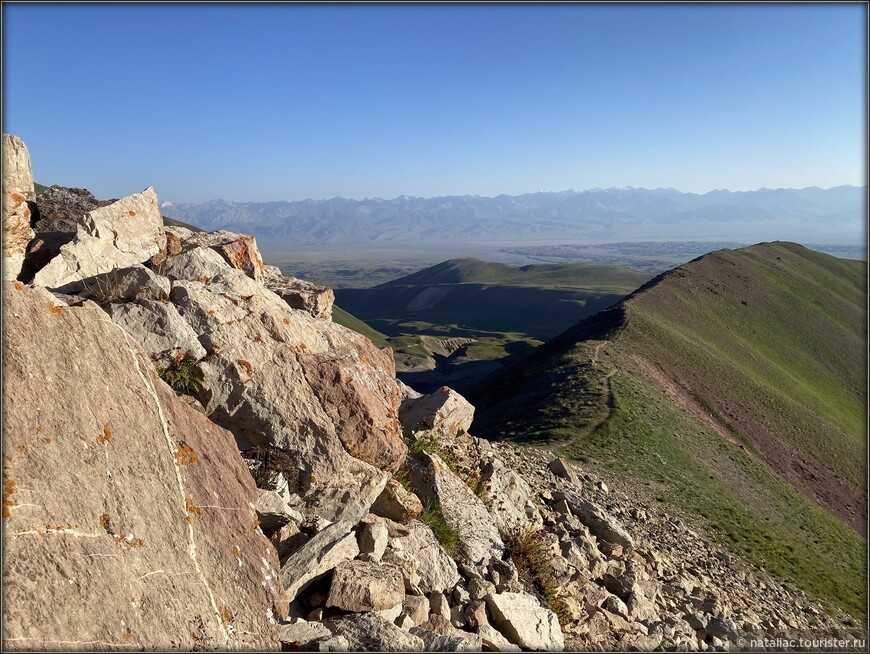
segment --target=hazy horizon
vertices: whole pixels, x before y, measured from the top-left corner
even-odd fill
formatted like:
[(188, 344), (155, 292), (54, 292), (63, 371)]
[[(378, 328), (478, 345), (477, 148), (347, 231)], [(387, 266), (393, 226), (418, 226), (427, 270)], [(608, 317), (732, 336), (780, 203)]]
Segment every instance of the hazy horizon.
[[(800, 188), (866, 184), (866, 4), (525, 4), (491, 5), (457, 4), (359, 5), (329, 4), (72, 4), (3, 3), (3, 130), (21, 137), (29, 148), (37, 182), (87, 188), (100, 197), (121, 197), (150, 185), (171, 202), (200, 202), (222, 197), (249, 202), (319, 198), (495, 196), (574, 188), (671, 187), (698, 194), (718, 189)], [(31, 47), (34, 26), (40, 31), (39, 48)]]

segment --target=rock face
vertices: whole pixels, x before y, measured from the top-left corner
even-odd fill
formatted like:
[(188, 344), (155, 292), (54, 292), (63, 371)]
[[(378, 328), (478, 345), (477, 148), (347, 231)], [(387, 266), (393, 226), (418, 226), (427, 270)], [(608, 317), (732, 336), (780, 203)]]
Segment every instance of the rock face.
[(5, 458), (4, 646), (40, 648), (44, 643), (65, 643), (64, 647), (222, 648), (276, 648), (278, 628), (275, 612), (286, 613), (274, 550), (255, 526), (256, 490), (230, 434), (180, 402), (158, 377), (139, 347), (94, 304), (61, 308), (48, 291), (8, 285), (4, 288)]
[(204, 358), (207, 353), (200, 343), (196, 334), (179, 314), (176, 308), (171, 303), (143, 300), (136, 303), (117, 303), (108, 305), (108, 310), (113, 320), (131, 334), (152, 359), (166, 365), (180, 357), (188, 355), (197, 360)]
[(184, 240), (182, 246), (183, 250), (205, 247), (210, 248), (220, 254), (229, 265), (243, 272), (254, 280), (262, 281), (264, 277), (264, 264), (254, 238), (250, 236), (242, 235), (226, 231), (189, 233)]
[(29, 154), (25, 145), (21, 139), (13, 135), (3, 134), (2, 153), (2, 207), (3, 221), (2, 244), (2, 267), (4, 280), (15, 280), (21, 272), (27, 247), (34, 235), (31, 225), (31, 204), (35, 199), (33, 178)]
[(60, 248), (60, 253), (35, 275), (34, 284), (63, 292), (81, 290), (85, 285), (83, 281), (101, 273), (145, 262), (161, 250), (163, 240), (162, 221), (157, 204), (157, 195), (151, 187), (144, 191), (91, 211), (83, 217), (73, 240)]
[(334, 293), (332, 289), (303, 280), (283, 275), (277, 266), (265, 266), (264, 284), (267, 288), (275, 293), (280, 297), (292, 308), (305, 311), (315, 317), (331, 321), (331, 314), (334, 301)]

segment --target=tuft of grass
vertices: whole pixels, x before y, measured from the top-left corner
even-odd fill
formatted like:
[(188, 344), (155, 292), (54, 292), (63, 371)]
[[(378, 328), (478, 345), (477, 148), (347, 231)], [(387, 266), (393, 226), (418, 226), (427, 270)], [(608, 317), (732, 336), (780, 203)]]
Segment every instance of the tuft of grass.
[(423, 452), (440, 458), (454, 474), (458, 474), (459, 470), (459, 464), (455, 457), (443, 448), (439, 442), (430, 438), (424, 438), (408, 443), (409, 450), (412, 452)]
[(477, 470), (473, 470), (465, 479), (465, 482), (474, 493), (482, 502), (488, 510), (491, 510), (493, 502), (490, 496), (485, 482)]
[(552, 564), (552, 557), (546, 545), (546, 531), (528, 524), (517, 526), (501, 535), (508, 555), (518, 570), (519, 578), (526, 590), (540, 599), (549, 609), (555, 613), (562, 626), (572, 622), (571, 614), (563, 600), (559, 596), (551, 574)]
[(436, 501), (424, 502), (424, 509), (418, 519), (428, 526), (432, 531), (439, 543), (448, 555), (454, 558), (458, 555), (458, 547), (459, 543), (458, 534), (454, 528), (449, 524), (444, 516), (440, 503)]
[(197, 361), (188, 351), (177, 355), (169, 365), (157, 368), (158, 376), (177, 392), (189, 395), (200, 393), (202, 386), (201, 380), (198, 378), (196, 366)]

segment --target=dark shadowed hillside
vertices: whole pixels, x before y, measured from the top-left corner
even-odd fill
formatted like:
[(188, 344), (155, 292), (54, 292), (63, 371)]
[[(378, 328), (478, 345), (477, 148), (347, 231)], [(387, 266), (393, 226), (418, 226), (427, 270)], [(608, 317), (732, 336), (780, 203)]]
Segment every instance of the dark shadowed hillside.
[(556, 445), (573, 457), (608, 467), (658, 490), (662, 498), (701, 520), (729, 546), (820, 595), (862, 612), (865, 604), (863, 532), (865, 528), (866, 366), (866, 263), (833, 258), (790, 243), (775, 242), (737, 250), (719, 250), (659, 276), (618, 305), (571, 328), (524, 359), (493, 376), (470, 395), (479, 408), (475, 432)]

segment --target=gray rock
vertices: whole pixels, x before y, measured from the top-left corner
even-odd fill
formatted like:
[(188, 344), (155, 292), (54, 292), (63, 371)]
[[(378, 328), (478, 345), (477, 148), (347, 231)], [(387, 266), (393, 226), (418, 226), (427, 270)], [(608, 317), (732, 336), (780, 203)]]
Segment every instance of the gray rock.
[[(328, 599), (326, 603), (326, 607), (336, 607), (346, 611), (356, 612), (371, 611), (384, 611), (401, 605), (405, 595), (403, 579), (399, 569), (392, 565), (360, 560), (351, 560), (339, 564), (334, 571)], [(398, 616), (398, 610), (393, 618)]]
[(370, 613), (360, 613), (337, 617), (327, 620), (324, 624), (335, 634), (345, 637), (349, 645), (348, 651), (381, 651), (410, 652), (423, 650), (424, 644), (422, 639), (406, 632), (400, 628), (376, 614)]
[(155, 191), (149, 187), (143, 192), (126, 197), (106, 206), (95, 209), (83, 217), (73, 240), (60, 248), (60, 253), (35, 275), (33, 282), (37, 285), (64, 292), (81, 290), (84, 286), (82, 281), (103, 273), (145, 262), (161, 249), (161, 244), (165, 239)]
[(712, 617), (706, 625), (705, 629), (708, 635), (719, 638), (723, 640), (734, 640), (738, 638), (740, 634), (739, 628), (736, 623), (728, 619), (716, 617)]
[(343, 652), (351, 649), (347, 639), (339, 635), (334, 635), (326, 626), (319, 622), (307, 622), (301, 620), (291, 624), (282, 624), (279, 629), (279, 640), (285, 650), (294, 651)]
[(583, 488), (582, 481), (572, 466), (567, 460), (557, 457), (556, 456), (548, 465), (549, 470), (559, 477), (568, 481), (579, 490)]
[(493, 625), (511, 642), (525, 649), (553, 651), (564, 651), (564, 637), (557, 618), (553, 612), (541, 606), (534, 597), (525, 593), (503, 593), (487, 596), (485, 600), (493, 619)]
[(284, 300), (291, 308), (304, 311), (317, 318), (331, 320), (332, 309), (334, 302), (334, 291), (330, 288), (299, 279), (283, 275), (277, 266), (265, 266), (264, 285)]
[(470, 488), (453, 474), (445, 463), (439, 458), (424, 452), (419, 452), (409, 456), (409, 468), (414, 486), (423, 502), (438, 503), (446, 521), (458, 534), (460, 553), (473, 564), (486, 566), (492, 558), (500, 559), (504, 549), (504, 545), (486, 507)]
[(351, 531), (353, 525), (346, 521), (339, 521), (328, 526), (313, 537), (287, 559), (281, 568), (280, 577), (289, 601), (291, 601), (312, 582), (337, 567), (340, 563), (351, 560), (359, 554), (356, 537)]
[(173, 280), (196, 281), (207, 283), (213, 278), (225, 272), (230, 267), (220, 254), (207, 247), (199, 247), (183, 251), (173, 256), (168, 256), (157, 268), (160, 274)]
[(482, 478), (486, 481), (488, 496), (491, 502), (489, 509), (495, 524), (500, 532), (507, 532), (520, 526), (531, 525), (540, 528), (543, 524), (543, 520), (534, 500), (534, 493), (522, 477), (515, 471), (507, 467), (501, 460), (494, 458), (484, 468)]
[(85, 298), (92, 299), (101, 304), (106, 304), (123, 300), (166, 300), (169, 295), (171, 284), (168, 278), (158, 275), (142, 264), (130, 267), (116, 269), (82, 281), (85, 288), (78, 294)]
[(429, 594), (429, 601), (430, 613), (441, 617), (444, 619), (449, 621), (450, 617), (450, 605), (446, 596), (440, 592), (434, 592)]
[(403, 604), (403, 612), (409, 616), (413, 621), (415, 626), (424, 623), (428, 618), (430, 611), (430, 603), (427, 597), (415, 595), (406, 595)]
[(386, 549), (388, 541), (388, 529), (382, 520), (363, 524), (358, 536), (358, 541), (361, 553), (370, 554), (375, 561), (379, 561), (383, 555)]
[(422, 504), (417, 496), (403, 487), (398, 481), (391, 479), (387, 483), (383, 491), (371, 506), (371, 513), (402, 523), (407, 523), (421, 514), (423, 510)]
[[(431, 614), (426, 622), (410, 631), (418, 634), (427, 640), (427, 648), (436, 647), (459, 648), (440, 651), (480, 651), (482, 647), (482, 642), (479, 635), (459, 629), (453, 626), (449, 620), (440, 615)], [(429, 635), (423, 635), (424, 630), (443, 638), (436, 638)]]
[(197, 232), (186, 235), (182, 240), (182, 249), (186, 250), (207, 247), (215, 251), (232, 267), (241, 271), (249, 277), (258, 281), (262, 281), (264, 277), (264, 264), (254, 237), (235, 233), (223, 230), (212, 232)]
[(413, 434), (422, 435), (435, 439), (443, 438), (448, 439), (454, 438), (459, 433), (466, 432), (471, 425), (474, 415), (474, 408), (465, 398), (455, 391), (445, 386), (434, 392), (416, 399), (407, 399), (402, 403), (399, 416), (405, 434), (409, 436)]
[(2, 244), (2, 268), (4, 280), (15, 280), (21, 272), (28, 246), (35, 234), (31, 226), (31, 205), (35, 198), (32, 170), (28, 151), (23, 141), (17, 136), (2, 134), (2, 207), (3, 221)]
[(292, 521), (297, 525), (303, 522), (303, 516), (289, 505), (277, 492), (258, 488), (258, 498), (256, 506), (256, 510), (260, 526), (267, 538)]
[(137, 303), (110, 304), (108, 308), (112, 320), (128, 332), (152, 359), (166, 365), (186, 355), (196, 360), (204, 358), (207, 353), (200, 343), (196, 334), (171, 303), (143, 300)]
[(400, 567), (408, 585), (426, 594), (436, 591), (440, 593), (454, 586), (461, 579), (455, 561), (443, 550), (429, 527), (418, 521), (414, 521), (407, 526), (407, 532), (392, 539), (382, 558), (383, 561), (392, 563)]
[(554, 492), (554, 499), (558, 500), (563, 499), (567, 502), (573, 514), (577, 516), (589, 529), (596, 536), (606, 541), (623, 547), (634, 548), (634, 539), (616, 519), (599, 506), (581, 497), (578, 493), (568, 490)]
[(522, 651), (520, 647), (512, 643), (499, 631), (490, 625), (483, 624), (478, 627), (478, 634), (481, 638), (482, 643), (488, 651), (517, 652)]

